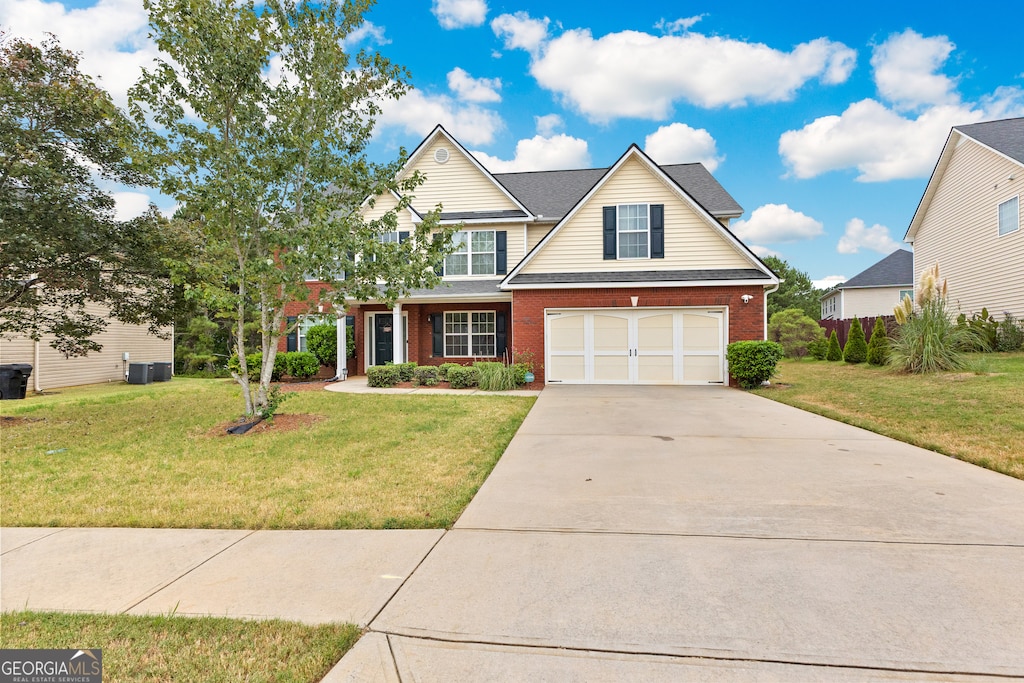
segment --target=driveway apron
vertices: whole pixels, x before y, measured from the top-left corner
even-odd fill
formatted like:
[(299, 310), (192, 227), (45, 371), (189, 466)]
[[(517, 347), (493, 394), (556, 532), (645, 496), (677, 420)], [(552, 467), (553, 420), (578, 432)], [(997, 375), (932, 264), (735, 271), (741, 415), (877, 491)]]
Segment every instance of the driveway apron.
[(548, 386), (471, 505), (370, 625), (370, 631), (329, 676), (329, 680), (778, 680), (972, 680), (979, 676), (1024, 676), (1024, 482), (726, 387), (642, 387)]

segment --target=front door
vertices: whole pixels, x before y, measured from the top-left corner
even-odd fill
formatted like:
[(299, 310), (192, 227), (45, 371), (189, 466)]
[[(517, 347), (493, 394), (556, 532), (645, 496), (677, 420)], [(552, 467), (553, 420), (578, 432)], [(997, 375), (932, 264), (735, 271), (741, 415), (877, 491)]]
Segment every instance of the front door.
[(393, 313), (389, 313), (374, 314), (374, 365), (383, 365), (393, 361)]

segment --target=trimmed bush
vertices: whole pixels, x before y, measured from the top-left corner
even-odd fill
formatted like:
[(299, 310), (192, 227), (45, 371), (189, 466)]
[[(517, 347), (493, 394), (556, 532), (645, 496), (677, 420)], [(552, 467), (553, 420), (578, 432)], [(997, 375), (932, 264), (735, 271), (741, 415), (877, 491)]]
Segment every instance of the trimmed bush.
[(443, 381), (448, 381), (448, 373), (450, 369), (454, 368), (463, 367), (459, 364), (450, 362), (441, 364), (438, 368), (439, 378)]
[(822, 336), (808, 343), (807, 347), (808, 355), (817, 360), (825, 360), (828, 352), (829, 344), (825, 337), (822, 330)]
[(867, 345), (867, 362), (872, 365), (881, 366), (887, 364), (890, 351), (889, 341), (886, 328), (883, 319), (879, 315), (876, 320), (871, 337)]
[(429, 366), (422, 366), (416, 368), (413, 381), (418, 385), (423, 386), (436, 386), (439, 382), (439, 375), (437, 367)]
[(843, 351), (843, 357), (846, 362), (854, 364), (867, 361), (867, 345), (864, 333), (863, 328), (858, 318), (854, 318), (852, 322), (846, 345)]
[(372, 366), (367, 369), (367, 383), (369, 387), (382, 388), (392, 387), (398, 384), (400, 380), (400, 366), (394, 365), (384, 365), (382, 366)]
[(476, 362), (473, 367), (478, 370), (478, 385), (482, 391), (502, 391), (514, 389), (518, 386), (516, 382), (516, 370), (512, 367), (499, 362)]
[[(251, 354), (246, 354), (246, 361), (248, 372), (250, 382), (259, 382), (262, 365), (262, 352), (256, 352)], [(275, 357), (274, 367), (271, 377), (271, 381), (279, 381), (282, 375), (287, 372), (287, 353), (278, 352)], [(236, 374), (240, 372), (240, 366), (237, 355), (232, 355), (229, 359), (227, 365), (228, 369)]]
[(306, 334), (306, 349), (315, 356), (320, 365), (335, 366), (337, 362), (337, 330), (335, 325), (325, 324), (319, 324), (309, 328)]
[(399, 382), (409, 382), (413, 380), (417, 364), (414, 362), (408, 362), (406, 363), (396, 364), (392, 365), (398, 369), (399, 377)]
[(475, 367), (470, 366), (466, 367), (457, 365), (454, 367), (449, 368), (447, 375), (450, 386), (454, 389), (476, 387), (479, 383), (479, 370)]
[(727, 352), (730, 373), (743, 388), (748, 389), (756, 388), (769, 379), (775, 374), (778, 361), (784, 356), (784, 349), (780, 343), (768, 341), (740, 341), (728, 345)]
[(783, 345), (786, 357), (801, 358), (809, 353), (808, 345), (818, 339), (824, 339), (824, 332), (815, 320), (806, 315), (803, 310), (794, 308), (777, 312), (772, 315), (768, 327), (768, 338)]
[(287, 374), (298, 379), (307, 379), (316, 375), (319, 371), (321, 363), (313, 353), (307, 352), (293, 352), (285, 354), (287, 356), (286, 360)]
[(835, 330), (832, 331), (828, 341), (828, 345), (826, 355), (826, 360), (831, 361), (839, 361), (843, 360), (843, 355), (842, 350), (839, 344), (837, 334)]

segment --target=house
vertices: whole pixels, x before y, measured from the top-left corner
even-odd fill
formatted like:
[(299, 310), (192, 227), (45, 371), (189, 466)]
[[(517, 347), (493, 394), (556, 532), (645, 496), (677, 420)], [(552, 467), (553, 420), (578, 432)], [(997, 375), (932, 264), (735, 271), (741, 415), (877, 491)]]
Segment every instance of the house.
[(34, 366), (28, 387), (38, 392), (64, 387), (107, 382), (121, 382), (125, 380), (128, 362), (151, 362), (155, 361), (174, 362), (174, 343), (170, 327), (166, 340), (150, 334), (146, 325), (130, 325), (108, 317), (108, 309), (90, 302), (86, 307), (86, 313), (108, 318), (107, 328), (91, 338), (102, 345), (102, 350), (83, 356), (69, 358), (49, 345), (50, 336), (43, 336), (38, 342), (25, 335), (0, 336), (0, 364), (25, 363)]
[(845, 320), (883, 315), (892, 315), (894, 307), (907, 295), (913, 297), (913, 253), (899, 249), (847, 281), (832, 288), (821, 297), (821, 320)]
[(1019, 318), (1024, 317), (1024, 232), (1021, 228), (1021, 195), (1024, 190), (1024, 117), (959, 126), (952, 128), (905, 237), (914, 246), (914, 282), (918, 282), (922, 272), (938, 263), (941, 275), (948, 282), (950, 305), (969, 315), (987, 307), (997, 318), (1008, 312)]
[[(742, 209), (701, 164), (658, 165), (633, 144), (611, 168), (491, 174), (453, 137), (439, 125), (412, 153), (402, 173), (421, 172), (427, 180), (417, 189), (412, 208), (426, 211), (441, 203), (441, 223), (461, 225), (456, 241), (460, 248), (444, 261), (444, 283), (435, 289), (414, 291), (390, 310), (378, 302), (348, 302), (347, 317), (339, 317), (339, 326), (353, 324), (357, 355), (349, 370), (361, 375), (370, 366), (410, 360), (422, 365), (500, 359), (532, 353), (537, 383), (636, 383), (699, 384), (728, 382), (725, 348), (732, 341), (765, 339), (766, 294), (778, 288), (779, 278), (728, 229), (729, 221), (742, 215)], [(384, 195), (366, 212), (371, 219), (394, 205), (395, 197)], [(402, 213), (397, 232), (412, 231), (419, 211)]]

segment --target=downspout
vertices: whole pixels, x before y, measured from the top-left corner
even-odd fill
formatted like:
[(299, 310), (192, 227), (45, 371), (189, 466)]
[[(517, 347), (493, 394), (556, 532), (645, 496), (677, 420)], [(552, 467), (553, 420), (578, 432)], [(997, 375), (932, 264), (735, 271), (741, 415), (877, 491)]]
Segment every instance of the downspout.
[(768, 327), (767, 304), (767, 299), (769, 294), (773, 293), (779, 289), (781, 285), (781, 280), (780, 283), (776, 284), (773, 288), (765, 290), (764, 295), (763, 320), (764, 332), (764, 340), (768, 340)]
[(35, 393), (42, 393), (40, 377), (40, 341), (35, 339), (34, 344), (33, 370), (34, 380), (34, 389)]

